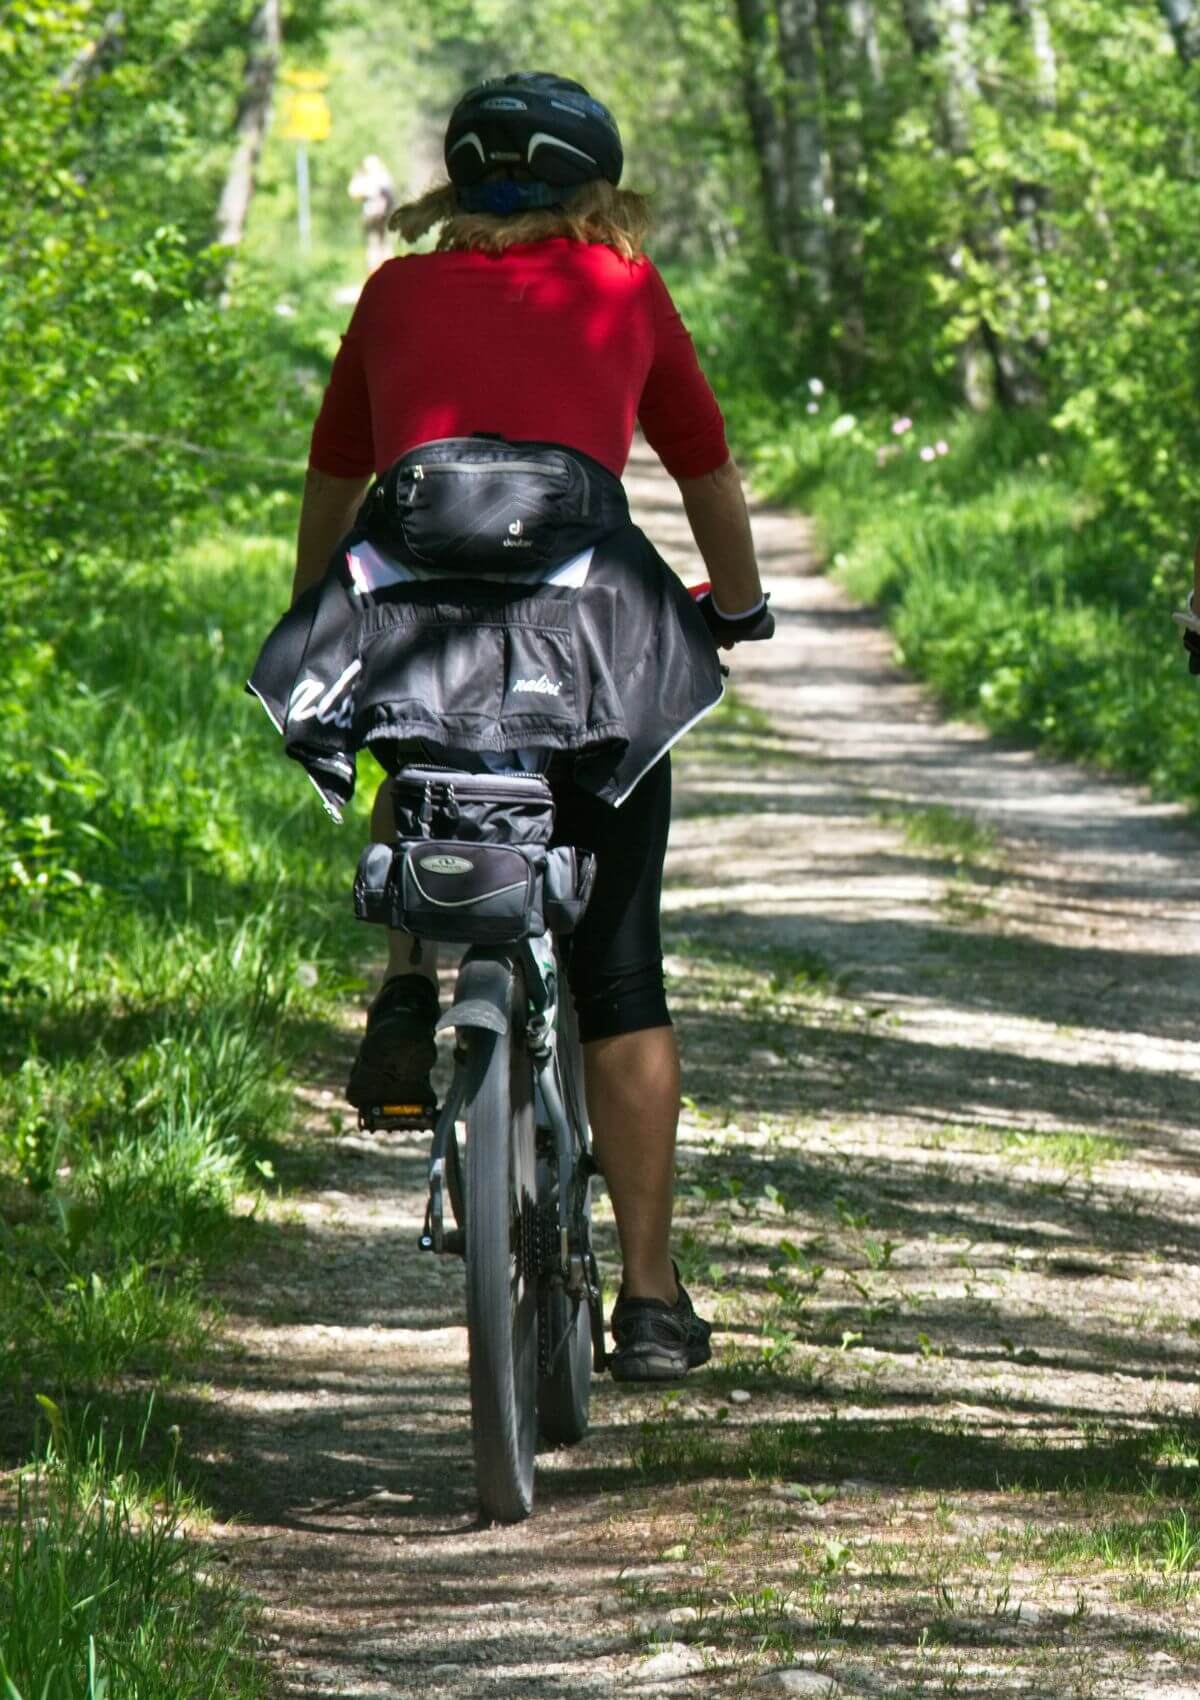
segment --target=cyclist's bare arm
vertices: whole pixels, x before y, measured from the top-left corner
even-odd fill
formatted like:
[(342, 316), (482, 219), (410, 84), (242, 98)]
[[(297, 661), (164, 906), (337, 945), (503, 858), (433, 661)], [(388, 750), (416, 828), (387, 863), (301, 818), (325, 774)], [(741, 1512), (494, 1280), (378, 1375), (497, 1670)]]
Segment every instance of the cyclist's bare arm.
[(323, 577), (333, 550), (342, 536), (350, 529), (369, 482), (369, 478), (343, 478), (329, 475), (309, 466), (306, 476), (299, 525), (296, 565), (292, 590), (293, 604), (304, 591)]
[(725, 614), (736, 614), (759, 603), (763, 594), (741, 477), (731, 457), (715, 471), (697, 478), (678, 480), (689, 524), (709, 575), (714, 601)]

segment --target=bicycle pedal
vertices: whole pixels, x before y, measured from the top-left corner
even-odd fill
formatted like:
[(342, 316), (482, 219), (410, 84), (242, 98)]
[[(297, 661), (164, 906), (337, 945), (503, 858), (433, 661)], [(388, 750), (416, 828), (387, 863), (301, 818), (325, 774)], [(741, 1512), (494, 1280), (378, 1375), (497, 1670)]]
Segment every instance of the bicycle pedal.
[(401, 1103), (370, 1106), (359, 1110), (359, 1127), (364, 1131), (372, 1132), (391, 1131), (433, 1131), (436, 1125), (438, 1110), (437, 1103)]
[[(444, 1232), (441, 1250), (444, 1255), (452, 1255), (465, 1256), (465, 1233), (460, 1229), (448, 1229)], [(420, 1251), (431, 1253), (436, 1249), (432, 1235), (426, 1231), (419, 1238), (417, 1244)]]

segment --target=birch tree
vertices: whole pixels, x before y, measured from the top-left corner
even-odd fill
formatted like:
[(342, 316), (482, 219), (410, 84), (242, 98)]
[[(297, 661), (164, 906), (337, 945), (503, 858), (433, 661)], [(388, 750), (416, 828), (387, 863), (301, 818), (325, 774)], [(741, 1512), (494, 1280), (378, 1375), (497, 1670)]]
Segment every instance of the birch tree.
[(217, 242), (223, 246), (235, 246), (241, 242), (255, 184), (255, 175), (269, 121), (282, 47), (281, 0), (263, 0), (252, 20), (241, 96), (235, 122), (236, 146), (221, 195), (217, 215)]
[(822, 88), (817, 36), (817, 0), (775, 0), (783, 85), (784, 152), (787, 174), (785, 247), (789, 258), (798, 264), (806, 290), (817, 306), (827, 305), (830, 294), (829, 228), (825, 208), (825, 177), (822, 126)]
[(1200, 56), (1200, 9), (1195, 0), (1158, 0), (1158, 5), (1173, 39), (1180, 58), (1186, 67), (1190, 65)]
[(866, 139), (871, 129), (870, 108), (882, 95), (882, 73), (872, 0), (817, 0), (827, 114), (826, 125), (834, 206), (831, 255), (832, 294), (838, 312), (835, 330), (839, 384), (851, 390), (861, 378), (867, 343), (865, 299), (865, 211)]
[(760, 176), (765, 225), (769, 243), (775, 252), (785, 257), (788, 250), (788, 199), (787, 158), (782, 125), (773, 92), (773, 54), (767, 0), (737, 0), (737, 16), (742, 45), (742, 84), (744, 100)]
[[(982, 95), (971, 44), (971, 0), (903, 0), (903, 17), (914, 55), (929, 70), (944, 143), (951, 158), (967, 161), (972, 149), (972, 112)], [(978, 329), (967, 336), (959, 353), (964, 398), (976, 410), (987, 407), (992, 389), (1005, 405), (1026, 406), (1041, 400), (1042, 387), (1035, 369), (993, 307), (980, 315)], [(985, 186), (971, 197), (963, 229), (963, 253), (951, 257), (951, 267), (961, 275), (976, 271), (988, 294), (1002, 303), (1016, 294), (1005, 244), (1005, 219), (994, 190)]]
[(1036, 101), (1042, 112), (1053, 112), (1057, 104), (1058, 94), (1058, 62), (1046, 0), (1011, 0), (1013, 15), (1028, 31), (1034, 69)]

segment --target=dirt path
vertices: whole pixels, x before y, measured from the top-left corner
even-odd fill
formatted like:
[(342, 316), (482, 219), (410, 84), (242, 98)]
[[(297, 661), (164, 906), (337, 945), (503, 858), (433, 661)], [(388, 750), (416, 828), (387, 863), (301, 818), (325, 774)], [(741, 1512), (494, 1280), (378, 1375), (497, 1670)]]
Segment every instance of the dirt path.
[[(803, 522), (764, 512), (755, 522), (781, 628), (775, 644), (736, 653), (736, 698), (680, 749), (668, 897), (669, 960), (686, 1059), (678, 1234), (685, 1274), (724, 1327), (720, 1363), (668, 1398), (596, 1386), (593, 1431), (582, 1448), (542, 1459), (535, 1521), (514, 1531), (476, 1527), (467, 1419), (460, 1270), (417, 1253), (424, 1141), (346, 1133), (336, 1103), (354, 1028), (312, 1091), (288, 1192), (226, 1294), (235, 1325), (213, 1377), (197, 1456), (219, 1551), (267, 1603), (265, 1628), (283, 1692), (294, 1695), (515, 1697), (767, 1693), (1200, 1695), (1200, 1651), (1190, 1581), (1200, 1544), (1197, 1509), (1200, 1231), (1191, 1038), (1200, 1023), (1197, 833), (1140, 793), (947, 724), (890, 663), (887, 637), (815, 570)], [(673, 487), (640, 456), (629, 480), (642, 522), (675, 562), (688, 557)]]

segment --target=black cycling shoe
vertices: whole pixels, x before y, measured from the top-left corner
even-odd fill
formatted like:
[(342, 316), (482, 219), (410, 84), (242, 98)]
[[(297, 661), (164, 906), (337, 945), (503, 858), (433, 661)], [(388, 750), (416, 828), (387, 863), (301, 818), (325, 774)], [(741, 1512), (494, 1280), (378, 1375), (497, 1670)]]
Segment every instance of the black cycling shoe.
[(421, 975), (401, 975), (387, 980), (368, 1012), (366, 1031), (354, 1062), (346, 1089), (348, 1103), (361, 1110), (391, 1106), (429, 1107), (436, 1102), (429, 1077), (437, 1056), (434, 1031), (439, 1009), (437, 992), (430, 980)]
[(698, 1316), (676, 1270), (678, 1294), (673, 1306), (654, 1298), (626, 1298), (619, 1293), (610, 1320), (615, 1347), (608, 1363), (614, 1380), (629, 1382), (669, 1381), (677, 1379), (711, 1359), (711, 1324)]

